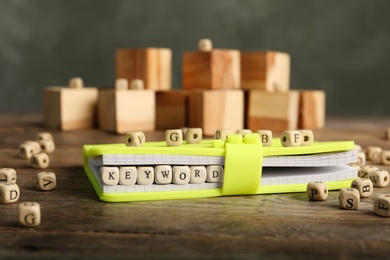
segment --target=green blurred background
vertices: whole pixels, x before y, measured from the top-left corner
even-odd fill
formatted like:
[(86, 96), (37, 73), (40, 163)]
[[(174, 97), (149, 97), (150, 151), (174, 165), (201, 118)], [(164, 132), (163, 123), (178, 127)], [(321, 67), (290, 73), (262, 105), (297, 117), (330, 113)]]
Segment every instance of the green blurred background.
[(56, 0), (0, 0), (0, 111), (40, 111), (42, 107), (42, 87), (56, 85), (67, 85), (70, 77), (81, 76), (86, 86), (113, 86), (115, 78), (115, 48), (167, 47), (173, 50), (173, 88), (181, 88), (181, 65), (183, 52), (196, 49), (199, 38), (212, 38), (214, 47), (247, 50), (275, 50), (291, 53), (291, 89), (323, 89), (327, 93), (327, 115), (390, 115), (390, 1), (349, 0), (345, 1), (291, 0), (202, 0), (195, 1), (183, 0), (100, 0)]

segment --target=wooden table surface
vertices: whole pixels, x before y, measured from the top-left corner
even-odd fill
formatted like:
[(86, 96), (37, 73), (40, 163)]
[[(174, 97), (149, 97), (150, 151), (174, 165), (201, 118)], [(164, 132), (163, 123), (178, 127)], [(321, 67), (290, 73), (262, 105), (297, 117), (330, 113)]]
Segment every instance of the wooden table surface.
[[(272, 258), (312, 258), (317, 255), (342, 259), (362, 257), (372, 258), (389, 257), (390, 249), (390, 218), (379, 217), (373, 213), (373, 199), (376, 194), (390, 193), (390, 188), (375, 188), (373, 196), (363, 199), (357, 212), (338, 209), (338, 191), (332, 191), (325, 202), (310, 202), (304, 193), (245, 196), (236, 196), (201, 199), (123, 203), (107, 203), (99, 201), (83, 169), (82, 160), (82, 144), (122, 142), (123, 136), (111, 134), (96, 129), (65, 132), (42, 127), (42, 116), (38, 114), (0, 114), (0, 168), (7, 167), (15, 168), (18, 175), (17, 183), (21, 191), (19, 202), (34, 201), (41, 203), (42, 221), (37, 228), (23, 228), (18, 223), (18, 204), (0, 204), (0, 259), (22, 258), (108, 258), (190, 258), (242, 258), (257, 259), (261, 257)], [(322, 141), (353, 140), (362, 146), (377, 145), (390, 150), (390, 142), (384, 138), (384, 132), (390, 125), (390, 118), (350, 118), (328, 118), (326, 130), (315, 131), (316, 139)], [(54, 191), (38, 192), (35, 187), (37, 170), (30, 167), (28, 161), (17, 156), (17, 150), (20, 143), (35, 139), (37, 132), (50, 130), (55, 137), (56, 149), (50, 156), (51, 162), (48, 170), (53, 171), (57, 174), (58, 186)], [(163, 139), (163, 132), (146, 133), (148, 141)]]

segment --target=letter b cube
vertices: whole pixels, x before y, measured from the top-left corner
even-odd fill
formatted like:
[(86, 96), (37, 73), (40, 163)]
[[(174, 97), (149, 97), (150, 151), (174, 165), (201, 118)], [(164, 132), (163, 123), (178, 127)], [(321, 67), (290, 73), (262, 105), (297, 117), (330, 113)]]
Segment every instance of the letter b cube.
[(328, 188), (326, 183), (320, 181), (316, 181), (314, 182), (309, 182), (307, 186), (307, 196), (308, 196), (310, 200), (321, 201), (326, 200), (326, 199), (328, 195)]
[(360, 194), (360, 197), (368, 197), (372, 195), (373, 191), (373, 184), (371, 180), (367, 178), (357, 178), (353, 180), (351, 184), (351, 188), (354, 188), (358, 190)]

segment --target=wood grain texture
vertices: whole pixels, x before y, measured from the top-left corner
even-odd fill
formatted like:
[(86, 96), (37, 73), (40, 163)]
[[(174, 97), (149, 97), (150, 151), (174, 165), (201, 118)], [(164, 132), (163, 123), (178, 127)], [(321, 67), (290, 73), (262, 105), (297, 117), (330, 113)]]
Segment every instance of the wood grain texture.
[(311, 91), (308, 90), (304, 91), (299, 91), (299, 110), (298, 127), (302, 129), (320, 129), (324, 127), (325, 123), (325, 115), (326, 111), (325, 107), (326, 105), (325, 98), (326, 100), (325, 92), (321, 90), (315, 90)]
[(209, 52), (185, 52), (183, 56), (183, 89), (238, 89), (240, 86), (240, 52), (237, 50), (231, 50), (215, 49)]
[[(388, 235), (390, 231), (389, 219), (375, 215), (373, 211), (373, 196), (390, 192), (390, 187), (374, 188), (374, 195), (369, 198), (362, 198), (360, 207), (356, 212), (338, 209), (338, 191), (330, 191), (327, 200), (322, 202), (309, 201), (305, 193), (223, 197), (204, 199), (123, 203), (105, 203), (99, 201), (83, 170), (82, 144), (112, 143), (123, 142), (123, 136), (114, 135), (97, 129), (89, 129), (64, 132), (43, 127), (43, 116), (39, 114), (0, 114), (0, 166), (16, 168), (21, 196), (19, 202), (34, 201), (41, 203), (42, 222), (37, 228), (23, 228), (19, 226), (17, 204), (0, 204), (0, 258), (5, 259), (33, 258), (38, 259), (68, 258), (77, 259), (87, 258), (108, 259), (140, 258), (155, 259), (167, 258), (172, 259), (193, 258), (216, 259), (221, 258), (248, 259), (306, 259), (320, 256), (325, 258), (340, 259), (360, 258), (381, 259), (389, 253), (390, 239)], [(315, 131), (315, 138), (320, 141), (339, 140), (354, 140), (364, 148), (373, 145), (380, 146), (384, 149), (390, 149), (390, 142), (385, 139), (383, 132), (390, 124), (390, 118), (350, 118), (329, 118), (324, 129)], [(57, 150), (50, 155), (51, 163), (48, 170), (55, 172), (57, 177), (57, 189), (47, 192), (36, 191), (36, 170), (31, 168), (27, 160), (17, 157), (17, 147), (23, 141), (34, 138), (38, 132), (52, 130)], [(148, 141), (164, 140), (164, 131), (145, 133)], [(390, 170), (389, 166), (379, 167)]]
[(179, 128), (183, 127), (188, 126), (188, 91), (182, 90), (173, 90), (169, 91), (160, 91), (156, 92), (156, 129), (162, 130)]

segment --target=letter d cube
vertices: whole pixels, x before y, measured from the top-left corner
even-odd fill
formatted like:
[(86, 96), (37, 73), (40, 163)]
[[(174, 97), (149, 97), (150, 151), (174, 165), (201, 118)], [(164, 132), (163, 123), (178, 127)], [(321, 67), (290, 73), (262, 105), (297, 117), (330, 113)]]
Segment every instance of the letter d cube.
[(374, 201), (374, 211), (377, 215), (381, 216), (390, 217), (390, 195), (388, 194), (383, 194), (377, 196)]
[(326, 199), (328, 195), (328, 188), (326, 184), (326, 183), (320, 181), (317, 181), (313, 182), (309, 182), (307, 186), (307, 196), (308, 196), (310, 200), (321, 201), (326, 200)]
[(15, 184), (7, 183), (1, 183), (0, 186), (0, 203), (13, 203), (18, 201), (20, 195), (20, 191), (18, 185), (14, 183)]
[(19, 221), (22, 226), (30, 227), (34, 227), (39, 225), (41, 221), (41, 219), (40, 204), (36, 202), (25, 202), (19, 204)]

